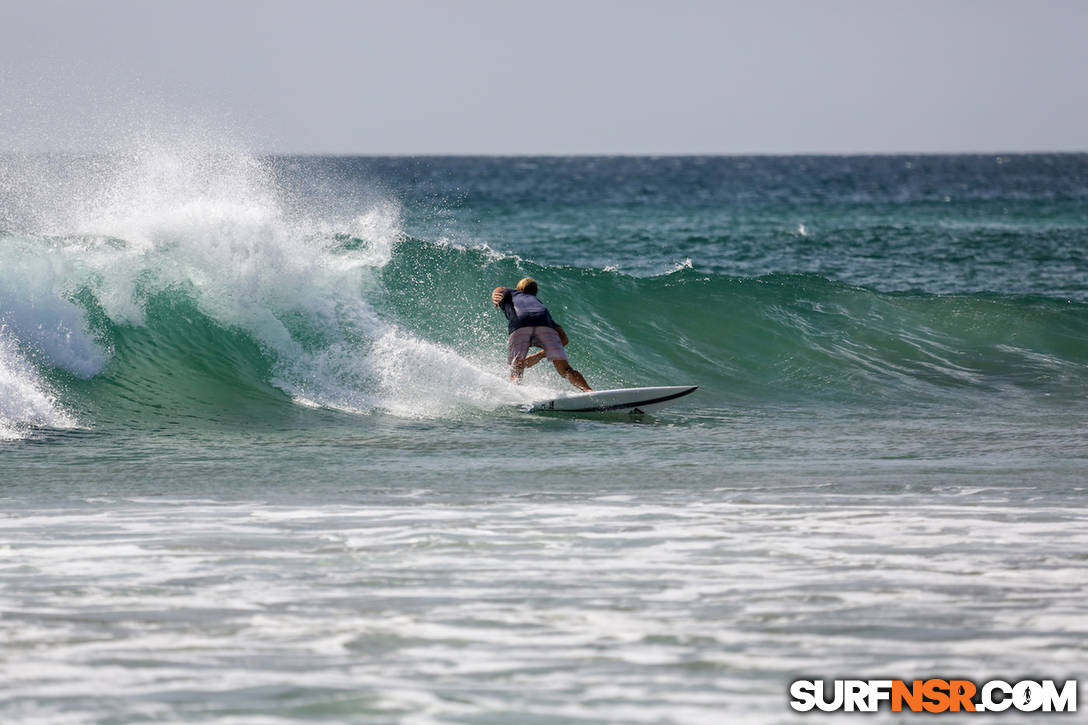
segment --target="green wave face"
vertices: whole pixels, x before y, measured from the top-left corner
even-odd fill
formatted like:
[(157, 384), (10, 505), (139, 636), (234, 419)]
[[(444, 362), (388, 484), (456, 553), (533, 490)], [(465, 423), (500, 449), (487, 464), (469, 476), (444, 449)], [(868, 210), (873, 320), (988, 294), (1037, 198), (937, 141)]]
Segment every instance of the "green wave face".
[(1025, 395), (1072, 395), (1083, 388), (1088, 372), (1088, 305), (1040, 297), (887, 293), (837, 283), (812, 275), (770, 275), (748, 278), (709, 274), (688, 267), (657, 277), (639, 278), (608, 271), (547, 267), (414, 241), (402, 244), (382, 275), (386, 298), (382, 305), (408, 328), (466, 351), (488, 339), (495, 355), (501, 351), (501, 315), (478, 309), (495, 283), (511, 285), (522, 276), (531, 275), (540, 282), (540, 296), (571, 335), (570, 357), (610, 386), (695, 382), (716, 401), (836, 399), (883, 402), (904, 398), (938, 400), (950, 395), (1009, 391)]
[(98, 338), (110, 351), (110, 362), (101, 373), (88, 380), (69, 379), (63, 384), (80, 413), (80, 419), (99, 424), (142, 424), (149, 420), (159, 425), (180, 424), (207, 421), (240, 424), (272, 420), (291, 413), (291, 398), (273, 384), (276, 355), (241, 329), (225, 327), (203, 313), (189, 295), (179, 291), (156, 293), (146, 300), (144, 325), (111, 324), (99, 315)]

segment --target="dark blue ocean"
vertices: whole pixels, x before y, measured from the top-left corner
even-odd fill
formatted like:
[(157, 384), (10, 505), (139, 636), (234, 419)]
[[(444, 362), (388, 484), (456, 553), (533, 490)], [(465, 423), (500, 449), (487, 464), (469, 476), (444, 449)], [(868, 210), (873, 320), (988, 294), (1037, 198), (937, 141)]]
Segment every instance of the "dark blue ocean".
[[(180, 144), (140, 144), (127, 155), (0, 155), (0, 721), (15, 723), (759, 723), (851, 719), (789, 710), (788, 683), (801, 677), (1075, 679), (1088, 662), (1088, 154), (834, 157), (272, 157)], [(527, 414), (528, 403), (574, 389), (542, 364), (518, 387), (507, 382), (505, 318), (489, 304), (490, 290), (528, 276), (571, 339), (567, 355), (595, 388), (698, 384), (698, 392), (651, 416)]]

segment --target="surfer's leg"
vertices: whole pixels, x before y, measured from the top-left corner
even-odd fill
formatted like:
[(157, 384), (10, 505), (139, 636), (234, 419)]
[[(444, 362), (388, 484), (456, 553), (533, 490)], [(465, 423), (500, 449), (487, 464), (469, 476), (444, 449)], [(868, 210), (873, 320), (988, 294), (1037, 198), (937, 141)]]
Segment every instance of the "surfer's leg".
[(520, 383), (522, 375), (526, 366), (526, 360), (531, 338), (531, 328), (521, 328), (511, 333), (508, 339), (508, 363), (511, 369), (509, 380)]
[(516, 358), (511, 365), (511, 371), (509, 380), (517, 384), (521, 383), (525, 365), (525, 358)]
[(544, 359), (546, 352), (542, 350), (524, 358), (524, 368), (529, 368)]
[(572, 385), (586, 392), (591, 392), (592, 389), (580, 372), (572, 368), (566, 360), (554, 360), (553, 363), (559, 375), (569, 381)]

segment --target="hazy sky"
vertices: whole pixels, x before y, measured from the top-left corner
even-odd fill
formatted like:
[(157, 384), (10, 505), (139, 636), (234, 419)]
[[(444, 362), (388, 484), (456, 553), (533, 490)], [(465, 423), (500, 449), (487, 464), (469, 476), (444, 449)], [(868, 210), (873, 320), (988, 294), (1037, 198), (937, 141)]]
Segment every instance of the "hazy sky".
[(508, 2), (168, 0), (0, 0), (0, 150), (88, 150), (124, 148), (138, 134), (198, 133), (265, 151), (324, 153), (738, 153), (1088, 150), (1088, 1), (847, 0), (715, 2), (512, 1)]

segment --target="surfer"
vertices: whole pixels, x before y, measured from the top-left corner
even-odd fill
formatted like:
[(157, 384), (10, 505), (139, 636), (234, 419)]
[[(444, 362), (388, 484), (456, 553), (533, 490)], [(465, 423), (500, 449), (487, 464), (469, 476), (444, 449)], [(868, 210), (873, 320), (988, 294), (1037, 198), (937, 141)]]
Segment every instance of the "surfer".
[[(509, 321), (508, 356), (511, 372), (510, 380), (520, 383), (524, 371), (546, 357), (553, 363), (558, 374), (576, 387), (587, 392), (592, 391), (582, 374), (570, 366), (564, 348), (570, 340), (561, 326), (554, 322), (548, 310), (536, 297), (538, 286), (536, 281), (528, 277), (519, 281), (516, 289), (497, 287), (493, 292), (491, 298), (494, 305), (501, 308)], [(528, 355), (529, 347), (542, 347), (541, 351)]]

